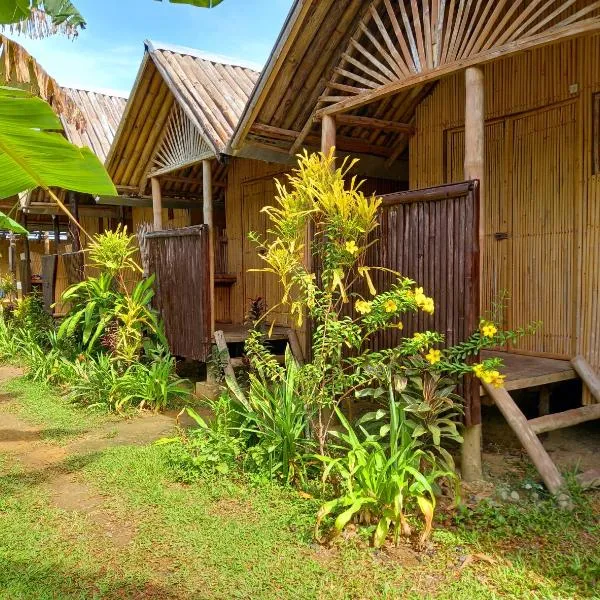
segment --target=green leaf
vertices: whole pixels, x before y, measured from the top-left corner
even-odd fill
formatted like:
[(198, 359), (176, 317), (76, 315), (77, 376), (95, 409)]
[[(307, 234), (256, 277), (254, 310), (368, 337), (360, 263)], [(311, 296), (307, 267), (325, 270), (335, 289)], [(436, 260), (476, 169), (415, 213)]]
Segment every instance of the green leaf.
[(62, 128), (60, 122), (48, 104), (42, 100), (24, 91), (0, 86), (0, 172), (4, 175), (0, 179), (0, 198), (11, 197), (23, 191), (39, 187), (57, 187), (84, 193), (116, 196), (116, 190), (101, 162), (88, 148), (79, 148), (66, 140), (60, 132)]
[(28, 231), (18, 223), (11, 218), (7, 215), (0, 211), (0, 230), (6, 231), (10, 231), (18, 234), (27, 235)]
[(391, 520), (387, 517), (382, 517), (379, 522), (376, 528), (374, 536), (373, 544), (375, 548), (380, 548), (384, 543), (388, 533)]
[[(221, 3), (224, 0), (169, 0), (170, 3), (179, 4), (185, 4), (205, 8), (213, 8)], [(158, 1), (164, 1), (160, 0)]]

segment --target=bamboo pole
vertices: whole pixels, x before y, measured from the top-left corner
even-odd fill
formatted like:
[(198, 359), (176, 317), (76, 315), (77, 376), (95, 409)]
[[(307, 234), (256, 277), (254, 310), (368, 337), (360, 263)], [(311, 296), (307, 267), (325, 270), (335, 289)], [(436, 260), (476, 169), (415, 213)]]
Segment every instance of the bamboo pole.
[(208, 226), (209, 234), (209, 268), (210, 304), (211, 338), (215, 330), (215, 268), (214, 245), (214, 229), (213, 208), (212, 185), (212, 161), (208, 159), (202, 161), (203, 167), (203, 215), (204, 223)]
[(328, 155), (336, 145), (336, 124), (335, 117), (329, 115), (325, 115), (322, 120), (322, 127), (321, 150), (323, 154)]
[(152, 196), (153, 216), (154, 230), (159, 231), (163, 229), (162, 216), (162, 199), (160, 183), (159, 179), (155, 177), (151, 177)]
[[(69, 225), (70, 232), (72, 240), (72, 252), (78, 252), (81, 250), (81, 240), (79, 227), (77, 226), (71, 221)], [(68, 195), (69, 197), (69, 210), (75, 221), (79, 224), (79, 206), (77, 192), (70, 191)]]
[[(465, 180), (480, 180), (479, 233), (480, 266), (479, 277), (480, 288), (484, 279), (482, 271), (485, 260), (483, 255), (485, 223), (484, 200), (484, 178), (485, 156), (484, 137), (485, 129), (484, 77), (482, 68), (474, 67), (466, 68), (465, 75), (466, 94), (465, 99), (465, 149), (464, 172)], [(470, 481), (483, 479), (481, 456), (481, 441), (482, 435), (480, 418), (478, 422), (465, 428), (462, 452), (461, 471), (463, 479)]]
[(58, 215), (53, 215), (52, 218), (53, 227), (54, 241), (54, 252), (57, 256), (59, 254), (60, 234), (59, 218)]

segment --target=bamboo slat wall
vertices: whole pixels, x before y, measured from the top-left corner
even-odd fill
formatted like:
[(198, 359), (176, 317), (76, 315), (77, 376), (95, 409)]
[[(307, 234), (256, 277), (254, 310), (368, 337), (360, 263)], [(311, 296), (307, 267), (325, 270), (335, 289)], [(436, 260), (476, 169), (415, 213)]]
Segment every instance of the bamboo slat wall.
[[(483, 307), (488, 310), (501, 290), (506, 289), (511, 297), (506, 315), (508, 326), (515, 326), (539, 319), (544, 322), (542, 329), (535, 337), (522, 340), (515, 349), (523, 352), (565, 358), (581, 353), (600, 371), (600, 309), (597, 300), (600, 289), (600, 179), (592, 171), (592, 93), (600, 90), (600, 36), (596, 35), (543, 48), (485, 65), (486, 107), (486, 179), (484, 185), (486, 236), (484, 263)], [(443, 79), (434, 91), (418, 108), (415, 123), (417, 131), (410, 144), (410, 188), (418, 188), (463, 179), (464, 74)]]

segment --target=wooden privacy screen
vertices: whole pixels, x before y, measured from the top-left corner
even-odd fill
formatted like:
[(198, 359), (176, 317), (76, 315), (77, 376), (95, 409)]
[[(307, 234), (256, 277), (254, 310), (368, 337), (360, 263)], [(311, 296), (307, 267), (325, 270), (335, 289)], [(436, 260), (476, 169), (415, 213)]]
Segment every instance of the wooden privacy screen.
[(166, 334), (172, 355), (206, 362), (211, 350), (210, 279), (208, 255), (209, 241), (209, 233), (206, 224), (176, 229), (145, 233), (145, 239), (147, 264), (143, 264), (145, 272), (156, 275), (154, 305), (163, 320)]
[[(403, 330), (389, 329), (382, 332), (373, 340), (373, 348), (394, 347), (401, 337), (412, 336), (415, 331), (436, 330), (445, 335), (447, 345), (466, 340), (479, 326), (479, 182), (472, 181), (418, 190), (384, 195), (380, 216), (380, 228), (375, 232), (380, 241), (369, 249), (366, 264), (382, 266), (412, 279), (424, 288), (425, 293), (434, 298), (436, 308), (433, 316), (422, 312), (405, 316)], [(467, 425), (478, 424), (481, 418), (480, 409), (479, 382), (467, 377), (458, 392), (465, 398), (465, 420)], [(395, 278), (391, 273), (379, 272), (373, 276), (378, 291), (387, 290)]]

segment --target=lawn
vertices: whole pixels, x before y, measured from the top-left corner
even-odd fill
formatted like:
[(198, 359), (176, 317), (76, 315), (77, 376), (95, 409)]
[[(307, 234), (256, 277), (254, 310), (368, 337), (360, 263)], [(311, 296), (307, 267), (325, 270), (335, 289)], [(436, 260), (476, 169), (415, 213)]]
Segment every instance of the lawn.
[[(167, 462), (168, 447), (151, 445), (113, 446), (88, 454), (66, 453), (60, 460), (34, 469), (23, 460), (27, 449), (20, 447), (21, 458), (7, 451), (0, 458), (0, 599), (142, 598), (228, 598), (453, 598), (573, 598), (596, 597), (600, 571), (600, 529), (597, 511), (599, 497), (576, 495), (576, 508), (571, 514), (558, 511), (550, 500), (480, 507), (457, 514), (441, 513), (432, 543), (423, 553), (406, 546), (375, 551), (368, 546), (365, 536), (352, 530), (332, 548), (315, 544), (312, 533), (318, 501), (269, 483), (237, 475), (185, 486), (177, 482)], [(73, 407), (45, 388), (21, 380), (1, 384), (0, 423), (7, 412), (42, 432), (31, 446), (51, 451), (87, 434), (97, 427), (111, 425), (114, 418)]]

